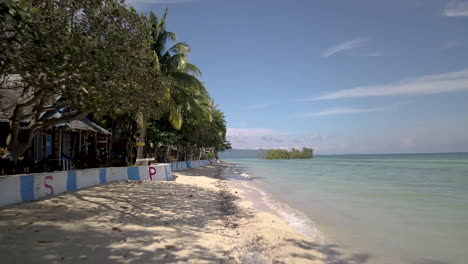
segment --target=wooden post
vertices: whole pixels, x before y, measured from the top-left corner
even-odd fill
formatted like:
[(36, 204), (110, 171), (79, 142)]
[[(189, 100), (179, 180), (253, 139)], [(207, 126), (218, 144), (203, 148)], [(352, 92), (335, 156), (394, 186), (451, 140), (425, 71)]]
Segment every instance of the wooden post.
[(62, 137), (62, 130), (60, 127), (59, 138), (59, 151), (58, 155), (59, 163), (59, 168), (62, 164), (62, 140), (63, 142)]
[(98, 144), (97, 140), (98, 142), (98, 134), (99, 133), (95, 132), (95, 148), (94, 146), (96, 153), (98, 153), (97, 144)]
[(78, 156), (81, 152), (81, 148), (82, 144), (81, 137), (82, 139), (82, 132), (83, 131), (79, 130), (79, 141), (78, 145), (79, 143), (78, 152)]

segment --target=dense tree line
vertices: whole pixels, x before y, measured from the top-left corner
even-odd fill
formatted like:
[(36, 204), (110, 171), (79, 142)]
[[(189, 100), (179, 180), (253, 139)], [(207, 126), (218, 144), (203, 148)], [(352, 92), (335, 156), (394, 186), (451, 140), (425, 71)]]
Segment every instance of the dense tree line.
[(303, 148), (301, 151), (294, 148), (290, 151), (283, 149), (274, 149), (268, 150), (264, 158), (267, 159), (308, 159), (313, 158), (313, 149), (311, 148)]
[[(187, 150), (191, 158), (203, 148), (213, 148), (218, 152), (231, 147), (226, 140), (226, 125), (223, 113), (217, 109), (203, 84), (198, 78), (201, 74), (200, 70), (188, 61), (189, 46), (183, 42), (177, 42), (176, 34), (166, 30), (167, 9), (161, 19), (151, 12), (147, 17), (119, 0), (0, 0), (0, 96), (13, 98), (10, 104), (1, 106), (0, 110), (8, 117), (10, 130), (3, 157), (15, 161), (26, 151), (38, 131), (91, 114), (96, 121), (113, 128), (113, 141), (118, 141), (123, 136), (138, 142), (152, 143), (135, 145), (139, 157), (161, 143), (177, 145)], [(60, 111), (60, 116), (44, 120), (41, 114), (50, 110)]]

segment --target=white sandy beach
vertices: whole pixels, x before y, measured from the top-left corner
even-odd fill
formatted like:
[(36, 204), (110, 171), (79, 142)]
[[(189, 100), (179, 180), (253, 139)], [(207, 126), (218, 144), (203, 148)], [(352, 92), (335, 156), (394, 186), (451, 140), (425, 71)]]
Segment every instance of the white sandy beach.
[(336, 253), (331, 259), (329, 253), (334, 253), (332, 247), (324, 248), (303, 236), (281, 219), (267, 212), (254, 210), (251, 202), (239, 196), (241, 190), (229, 189), (225, 181), (218, 178), (225, 165), (220, 164), (212, 166), (188, 170), (176, 174), (177, 178), (175, 182), (139, 181), (108, 184), (72, 192), (35, 202), (19, 204), (0, 209), (0, 258), (3, 263), (355, 263), (354, 261), (342, 262), (335, 262)]

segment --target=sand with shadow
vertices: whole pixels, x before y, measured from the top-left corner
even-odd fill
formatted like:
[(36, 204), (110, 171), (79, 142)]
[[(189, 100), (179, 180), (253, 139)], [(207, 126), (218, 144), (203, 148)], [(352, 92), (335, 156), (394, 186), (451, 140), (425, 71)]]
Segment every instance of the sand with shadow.
[(219, 178), (226, 164), (219, 164), (200, 168), (187, 170), (176, 174), (177, 178), (174, 182), (140, 181), (128, 181), (102, 185), (54, 196), (39, 201), (14, 205), (0, 209), (0, 258), (2, 263), (363, 263), (367, 260), (343, 259), (337, 250), (330, 259), (330, 249), (317, 244), (302, 235), (278, 217), (266, 212), (254, 210), (249, 202), (239, 196), (236, 190), (228, 188), (224, 180)]

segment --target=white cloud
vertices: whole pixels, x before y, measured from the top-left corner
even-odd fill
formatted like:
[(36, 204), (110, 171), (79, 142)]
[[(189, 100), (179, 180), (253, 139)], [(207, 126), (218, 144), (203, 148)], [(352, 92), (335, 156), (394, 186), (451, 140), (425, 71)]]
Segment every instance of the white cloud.
[(329, 57), (338, 53), (343, 52), (361, 47), (365, 45), (369, 40), (368, 38), (357, 38), (359, 39), (355, 39), (348, 41), (344, 42), (332, 47), (325, 51), (322, 55), (324, 57)]
[(336, 108), (331, 108), (323, 110), (317, 112), (302, 114), (296, 115), (293, 117), (300, 118), (307, 118), (321, 116), (338, 115), (349, 114), (366, 113), (378, 111), (383, 110), (382, 108), (354, 108), (338, 107)]
[(325, 100), (351, 98), (383, 96), (408, 95), (422, 95), (444, 93), (459, 91), (468, 91), (468, 69), (464, 69), (459, 71), (440, 74), (428, 75), (416, 78), (403, 80), (395, 83), (382, 85), (364, 86), (341, 90), (313, 98), (305, 99), (305, 101)]
[(271, 135), (276, 132), (270, 129), (260, 128), (228, 128), (227, 131), (227, 136), (260, 136)]
[(309, 138), (313, 141), (320, 141), (322, 140), (322, 136), (318, 134), (315, 134), (313, 135)]
[(227, 138), (235, 149), (269, 149), (274, 148), (289, 149), (294, 147), (299, 148), (312, 146), (312, 141), (310, 136), (290, 133), (264, 128), (227, 128)]
[(315, 154), (336, 154), (357, 153), (361, 154), (382, 153), (418, 153), (441, 152), (466, 152), (468, 149), (468, 124), (465, 117), (452, 117), (454, 118), (432, 119), (409, 126), (405, 127), (396, 127), (385, 129), (373, 129), (370, 127), (366, 129), (366, 133), (357, 133), (351, 130), (332, 131), (326, 132), (315, 131), (310, 133), (288, 133), (271, 129), (259, 128), (228, 128), (228, 140), (230, 140), (234, 149), (262, 149), (279, 148), (288, 149), (292, 148), (313, 147)]
[(447, 5), (443, 13), (443, 15), (451, 17), (462, 16), (468, 16), (468, 1), (451, 0)]

